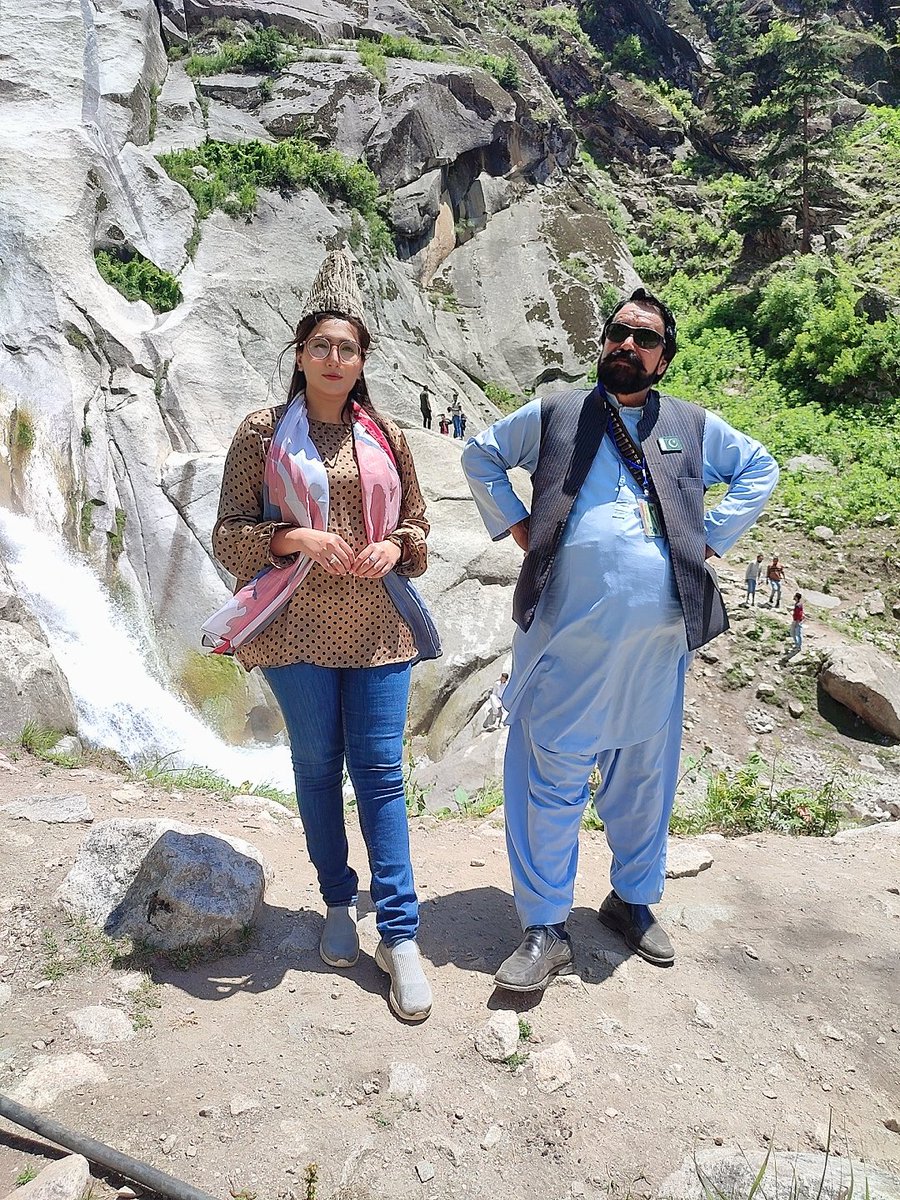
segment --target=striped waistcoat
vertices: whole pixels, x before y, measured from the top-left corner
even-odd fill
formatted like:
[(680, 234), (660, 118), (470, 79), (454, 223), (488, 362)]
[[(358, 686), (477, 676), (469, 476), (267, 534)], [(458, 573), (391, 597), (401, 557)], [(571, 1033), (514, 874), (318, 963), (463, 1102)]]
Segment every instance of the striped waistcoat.
[[(705, 409), (651, 390), (638, 427), (638, 437), (658, 500), (686, 628), (688, 649), (694, 650), (716, 637), (730, 626), (715, 577), (705, 563), (704, 498), (702, 451)], [(513, 601), (513, 618), (522, 629), (528, 629), (551, 570), (574, 501), (587, 475), (606, 430), (606, 414), (600, 391), (562, 392), (541, 400), (541, 447), (533, 481), (533, 497), (529, 529), (529, 549), (522, 566)], [(677, 439), (683, 449), (663, 453), (660, 441), (669, 438)]]

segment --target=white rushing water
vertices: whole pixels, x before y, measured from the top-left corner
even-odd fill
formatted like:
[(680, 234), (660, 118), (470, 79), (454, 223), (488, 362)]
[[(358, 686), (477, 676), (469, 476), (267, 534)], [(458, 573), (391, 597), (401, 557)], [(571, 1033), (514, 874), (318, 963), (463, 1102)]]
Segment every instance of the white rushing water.
[(56, 659), (69, 684), (77, 708), (79, 737), (91, 745), (115, 750), (129, 765), (166, 756), (167, 766), (206, 766), (236, 785), (272, 783), (288, 792), (294, 790), (289, 754), (285, 747), (238, 748), (226, 744), (183, 703), (149, 673), (137, 638), (90, 567), (55, 538), (39, 530), (31, 520), (0, 508), (0, 549), (22, 599), (41, 624)]

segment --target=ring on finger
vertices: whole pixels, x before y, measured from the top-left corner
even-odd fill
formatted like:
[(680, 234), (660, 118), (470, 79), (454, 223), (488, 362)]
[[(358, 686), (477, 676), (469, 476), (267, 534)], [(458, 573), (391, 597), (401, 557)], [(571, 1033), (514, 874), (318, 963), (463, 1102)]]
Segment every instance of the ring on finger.
[(335, 554), (331, 554), (328, 560), (329, 564), (334, 565), (339, 561), (337, 556)]

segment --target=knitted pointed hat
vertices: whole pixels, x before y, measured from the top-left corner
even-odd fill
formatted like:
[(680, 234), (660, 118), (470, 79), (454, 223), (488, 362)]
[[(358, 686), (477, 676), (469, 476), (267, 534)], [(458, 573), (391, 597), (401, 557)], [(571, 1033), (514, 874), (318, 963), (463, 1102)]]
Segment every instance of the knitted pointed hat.
[(347, 250), (339, 249), (328, 253), (319, 269), (300, 314), (300, 320), (314, 313), (333, 312), (352, 316), (367, 326), (361, 294), (357, 283), (353, 261)]

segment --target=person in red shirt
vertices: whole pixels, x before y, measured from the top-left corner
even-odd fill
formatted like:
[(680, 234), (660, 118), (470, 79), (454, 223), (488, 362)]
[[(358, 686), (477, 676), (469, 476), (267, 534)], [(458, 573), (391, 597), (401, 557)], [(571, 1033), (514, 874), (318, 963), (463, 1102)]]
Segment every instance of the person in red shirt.
[(793, 602), (792, 619), (790, 629), (791, 634), (795, 648), (799, 651), (802, 647), (802, 629), (804, 618), (804, 610), (802, 602), (802, 597), (800, 593), (795, 593)]

